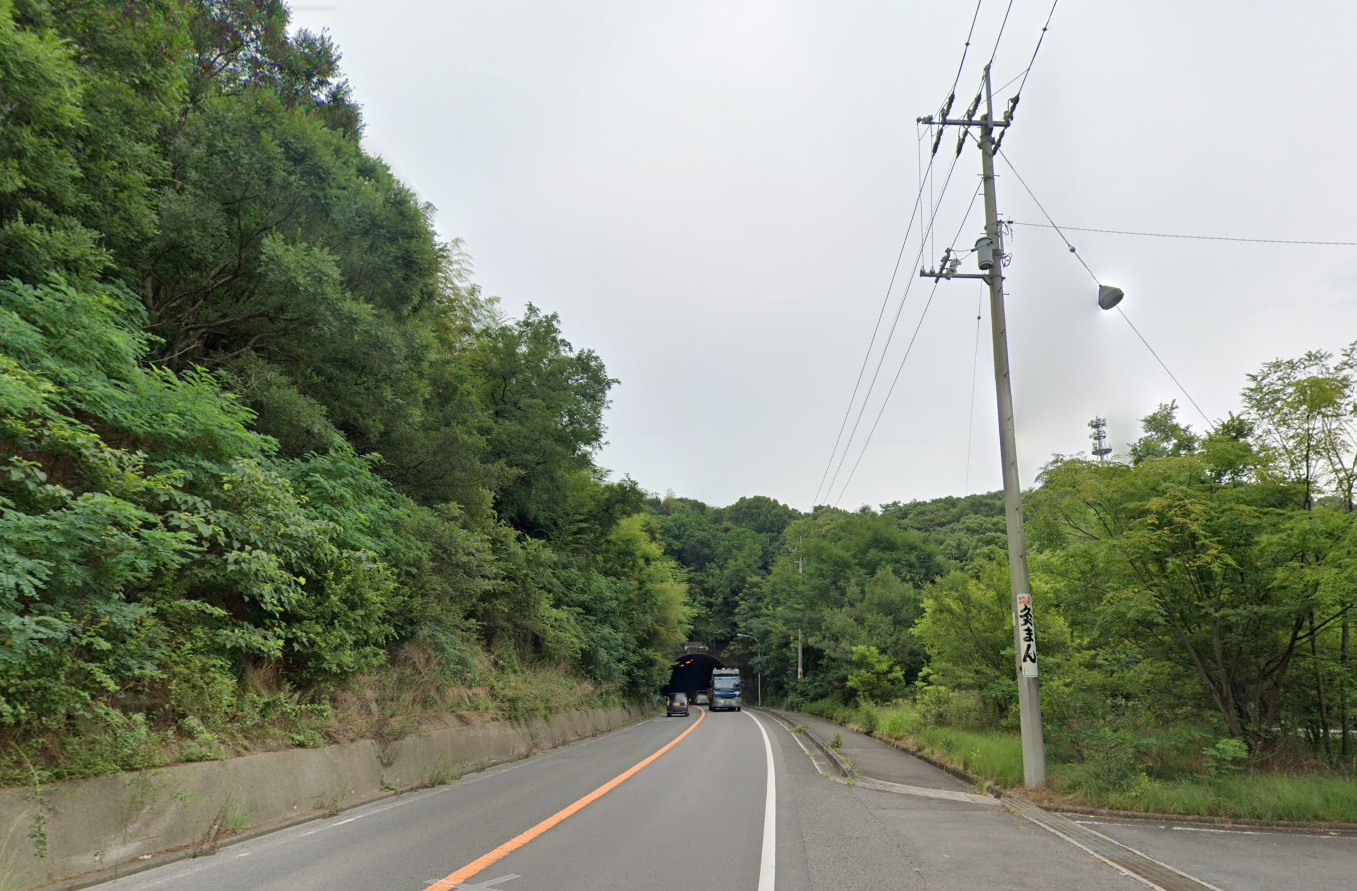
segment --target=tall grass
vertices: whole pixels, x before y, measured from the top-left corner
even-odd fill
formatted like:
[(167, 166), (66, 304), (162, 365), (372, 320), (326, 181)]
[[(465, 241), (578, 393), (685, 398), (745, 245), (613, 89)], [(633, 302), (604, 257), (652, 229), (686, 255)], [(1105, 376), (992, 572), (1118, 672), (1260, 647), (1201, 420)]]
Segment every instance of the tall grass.
[(1105, 793), (1096, 804), (1103, 807), (1157, 813), (1271, 820), (1357, 822), (1357, 782), (1339, 777), (1274, 774), (1255, 774), (1216, 778), (1188, 779), (1170, 783), (1149, 781), (1127, 791)]
[[(1048, 766), (1051, 788), (1070, 804), (1129, 811), (1228, 818), (1295, 821), (1357, 822), (1357, 780), (1345, 776), (1321, 774), (1243, 773), (1216, 776), (1195, 775), (1172, 779), (1150, 779), (1142, 773), (1127, 784), (1110, 783), (1090, 769), (1090, 764), (1055, 760), (1048, 749)], [(929, 725), (916, 710), (907, 704), (853, 708), (829, 701), (806, 705), (806, 711), (902, 744), (963, 770), (980, 780), (1016, 788), (1023, 780), (1020, 734), (1011, 731), (966, 729)]]

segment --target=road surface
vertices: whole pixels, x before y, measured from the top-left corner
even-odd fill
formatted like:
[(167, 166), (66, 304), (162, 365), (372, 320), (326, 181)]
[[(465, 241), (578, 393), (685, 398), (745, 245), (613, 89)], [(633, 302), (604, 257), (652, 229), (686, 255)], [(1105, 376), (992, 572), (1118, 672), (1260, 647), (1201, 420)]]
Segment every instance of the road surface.
[[(524, 891), (749, 889), (755, 891), (1014, 889), (1018, 891), (1143, 891), (1146, 885), (1030, 821), (975, 796), (950, 777), (897, 752), (867, 751), (873, 741), (847, 733), (848, 749), (883, 775), (878, 787), (852, 786), (825, 775), (829, 766), (808, 756), (802, 737), (763, 711), (709, 714), (694, 709), (693, 717), (650, 720), (442, 786), (408, 794), (222, 849), (213, 856), (163, 866), (99, 886), (110, 891), (192, 888), (196, 891), (399, 891), (461, 887)], [(1182, 856), (1196, 870), (1244, 882), (1216, 886), (1231, 891), (1284, 887), (1350, 889), (1357, 862), (1357, 838), (1233, 836), (1160, 832), (1148, 827), (1102, 826), (1164, 857)], [(1290, 856), (1296, 858), (1287, 885), (1264, 884)], [(1260, 875), (1247, 861), (1267, 845), (1272, 872)]]

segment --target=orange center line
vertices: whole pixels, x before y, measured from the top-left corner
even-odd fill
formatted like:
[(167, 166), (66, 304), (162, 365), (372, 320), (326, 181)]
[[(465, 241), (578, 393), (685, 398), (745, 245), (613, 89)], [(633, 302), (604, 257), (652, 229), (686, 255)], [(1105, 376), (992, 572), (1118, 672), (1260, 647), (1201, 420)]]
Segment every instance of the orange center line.
[(705, 717), (705, 710), (698, 708), (699, 714), (698, 720), (672, 741), (616, 777), (534, 826), (439, 881), (429, 884), (429, 888), (449, 888), (470, 878), (536, 838), (612, 790), (666, 753), (696, 729)]

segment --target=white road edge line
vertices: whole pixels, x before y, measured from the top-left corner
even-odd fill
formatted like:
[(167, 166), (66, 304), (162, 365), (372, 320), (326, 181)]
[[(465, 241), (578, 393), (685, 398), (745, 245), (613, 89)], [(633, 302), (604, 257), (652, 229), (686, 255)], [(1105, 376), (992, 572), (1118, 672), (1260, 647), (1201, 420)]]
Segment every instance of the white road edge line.
[(767, 766), (766, 793), (762, 847), (758, 891), (775, 891), (776, 858), (776, 792), (775, 769), (771, 741), (762, 723), (751, 713), (745, 713), (753, 720), (760, 731), (764, 743)]
[[(1166, 890), (1148, 878), (1127, 870), (1123, 867), (1116, 864), (1106, 857), (1096, 852), (1079, 840), (1070, 836), (1051, 825), (1039, 822), (1026, 814), (1010, 808), (1010, 813), (1014, 813), (1030, 821), (1072, 844), (1121, 873), (1158, 891)], [(1224, 891), (1216, 886), (1180, 870), (1141, 851), (1094, 830), (1087, 830), (1115, 846), (1127, 850), (1211, 891)]]
[(824, 777), (829, 777), (828, 769), (822, 766), (815, 753), (808, 748), (801, 740), (799, 736), (793, 728), (788, 724), (775, 716), (774, 722), (788, 732), (791, 737), (801, 749), (810, 759), (817, 773)]

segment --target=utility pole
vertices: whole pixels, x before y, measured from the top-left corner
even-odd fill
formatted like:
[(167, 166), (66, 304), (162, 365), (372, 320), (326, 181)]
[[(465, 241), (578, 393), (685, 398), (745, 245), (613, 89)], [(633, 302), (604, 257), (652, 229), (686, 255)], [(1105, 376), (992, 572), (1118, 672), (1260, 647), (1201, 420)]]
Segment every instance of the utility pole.
[(982, 274), (958, 274), (956, 261), (948, 255), (938, 270), (920, 272), (920, 276), (934, 279), (977, 278), (986, 281), (990, 288), (992, 335), (1011, 585), (1011, 606), (1014, 618), (1015, 667), (1017, 674), (1025, 785), (1032, 789), (1045, 787), (1046, 773), (1033, 610), (1026, 551), (1009, 364), (1003, 284), (1004, 254), (997, 210), (993, 157), (996, 149), (995, 130), (1009, 127), (1014, 106), (1012, 102), (1002, 122), (994, 119), (990, 70), (986, 65), (984, 81), (985, 115), (975, 118), (981, 100), (978, 95), (962, 119), (947, 119), (952, 99), (941, 110), (936, 122), (931, 116), (919, 122), (939, 125), (939, 139), (934, 142), (935, 154), (943, 127), (956, 126), (964, 128), (956, 150), (960, 153), (968, 130), (973, 127), (979, 130), (986, 218), (985, 236), (975, 244)]
[(797, 679), (799, 680), (803, 678), (802, 656), (802, 645), (803, 637), (802, 630), (798, 629), (797, 663)]

